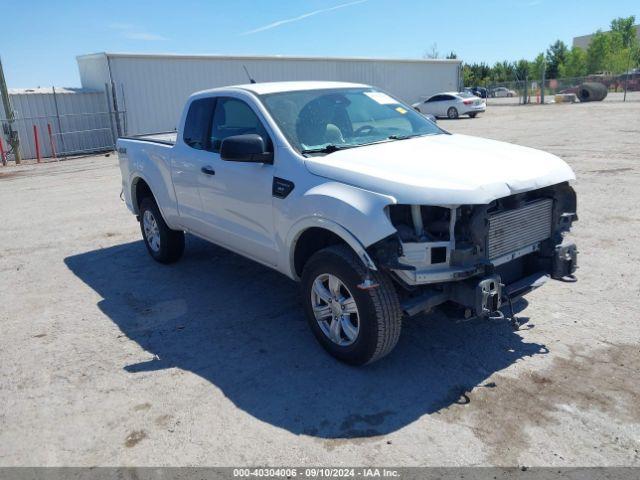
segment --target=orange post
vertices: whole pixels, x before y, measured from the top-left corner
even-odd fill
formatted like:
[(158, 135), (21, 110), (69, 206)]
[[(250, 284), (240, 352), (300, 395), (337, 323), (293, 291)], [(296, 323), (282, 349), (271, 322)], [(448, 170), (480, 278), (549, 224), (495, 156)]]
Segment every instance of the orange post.
[(0, 137), (0, 161), (1, 161), (3, 166), (6, 166), (6, 161), (2, 137)]
[(50, 144), (52, 155), (53, 158), (57, 161), (58, 161), (53, 137), (51, 125), (48, 122), (47, 126)]
[(38, 133), (36, 125), (33, 125), (34, 138), (36, 153), (37, 162), (41, 164), (41, 158), (39, 142)]

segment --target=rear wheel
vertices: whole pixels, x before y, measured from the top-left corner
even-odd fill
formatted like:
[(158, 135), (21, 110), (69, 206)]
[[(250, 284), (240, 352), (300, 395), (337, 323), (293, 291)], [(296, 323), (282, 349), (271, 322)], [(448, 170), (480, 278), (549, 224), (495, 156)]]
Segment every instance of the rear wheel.
[(469, 117), (471, 118), (475, 118), (477, 116), (477, 112), (471, 112), (473, 113), (469, 113)]
[(349, 247), (342, 245), (327, 247), (314, 254), (305, 266), (302, 277), (301, 288), (305, 311), (310, 327), (320, 344), (332, 355), (342, 361), (356, 365), (371, 363), (385, 356), (396, 346), (400, 334), (402, 314), (396, 292), (390, 280), (385, 274), (378, 272), (369, 272), (369, 277), (378, 287), (364, 290), (358, 287), (367, 277), (367, 272), (361, 261)]
[(150, 197), (144, 197), (140, 203), (139, 211), (140, 217), (140, 225), (143, 238), (149, 254), (158, 262), (167, 264), (175, 262), (182, 256), (184, 249), (184, 232), (170, 229), (165, 222), (154, 199)]
[(450, 119), (457, 119), (459, 115), (458, 110), (454, 107), (450, 107), (447, 111), (447, 117)]

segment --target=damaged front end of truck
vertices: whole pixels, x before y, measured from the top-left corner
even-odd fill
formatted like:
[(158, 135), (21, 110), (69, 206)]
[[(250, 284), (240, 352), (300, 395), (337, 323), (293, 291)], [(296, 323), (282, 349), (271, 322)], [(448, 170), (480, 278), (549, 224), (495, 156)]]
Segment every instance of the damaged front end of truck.
[(512, 301), (543, 285), (550, 278), (563, 281), (574, 281), (577, 267), (577, 247), (568, 237), (573, 222), (577, 220), (576, 195), (572, 187), (565, 181), (559, 184), (501, 198), (484, 205), (463, 205), (435, 206), (398, 204), (386, 207), (386, 214), (396, 229), (396, 233), (370, 246), (367, 251), (379, 267), (388, 271), (397, 284), (403, 310), (406, 315), (411, 316), (430, 311), (444, 303), (451, 302), (462, 308), (466, 317), (503, 317), (500, 309), (503, 304), (509, 305), (509, 316), (516, 327), (519, 323), (513, 312)]

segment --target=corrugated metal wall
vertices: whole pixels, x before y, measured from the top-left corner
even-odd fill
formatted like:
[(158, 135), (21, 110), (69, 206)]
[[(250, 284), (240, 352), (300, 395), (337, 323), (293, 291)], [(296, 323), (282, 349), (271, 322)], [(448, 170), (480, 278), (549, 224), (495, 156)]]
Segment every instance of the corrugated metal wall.
[(172, 130), (176, 127), (184, 104), (189, 95), (196, 91), (228, 85), (248, 83), (243, 64), (257, 81), (326, 80), (359, 82), (376, 86), (410, 103), (438, 92), (458, 89), (460, 63), (456, 61), (429, 60), (421, 61), (386, 60), (253, 57), (181, 56), (108, 54), (97, 54), (77, 57), (82, 85), (89, 88), (104, 88), (104, 84), (113, 81), (117, 92), (118, 108), (126, 111), (127, 134), (136, 134)]
[(27, 159), (36, 157), (35, 141), (33, 127), (37, 127), (41, 155), (43, 158), (53, 156), (48, 131), (48, 125), (51, 129), (55, 149), (58, 155), (72, 155), (112, 149), (114, 144), (114, 133), (106, 99), (103, 91), (79, 89), (55, 89), (55, 96), (51, 88), (44, 89), (10, 89), (10, 97), (15, 117), (14, 127), (18, 132), (20, 140), (20, 148), (23, 158)]

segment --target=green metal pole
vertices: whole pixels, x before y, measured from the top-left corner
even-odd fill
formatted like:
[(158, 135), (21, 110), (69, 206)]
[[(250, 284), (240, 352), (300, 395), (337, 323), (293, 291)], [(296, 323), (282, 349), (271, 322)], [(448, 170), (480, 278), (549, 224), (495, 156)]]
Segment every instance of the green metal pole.
[(12, 109), (1, 60), (0, 58), (0, 95), (2, 99), (2, 102), (9, 126), (9, 137), (8, 142), (14, 155), (16, 165), (21, 164), (21, 159), (19, 149), (19, 140), (17, 132), (12, 128), (15, 121), (13, 109)]

